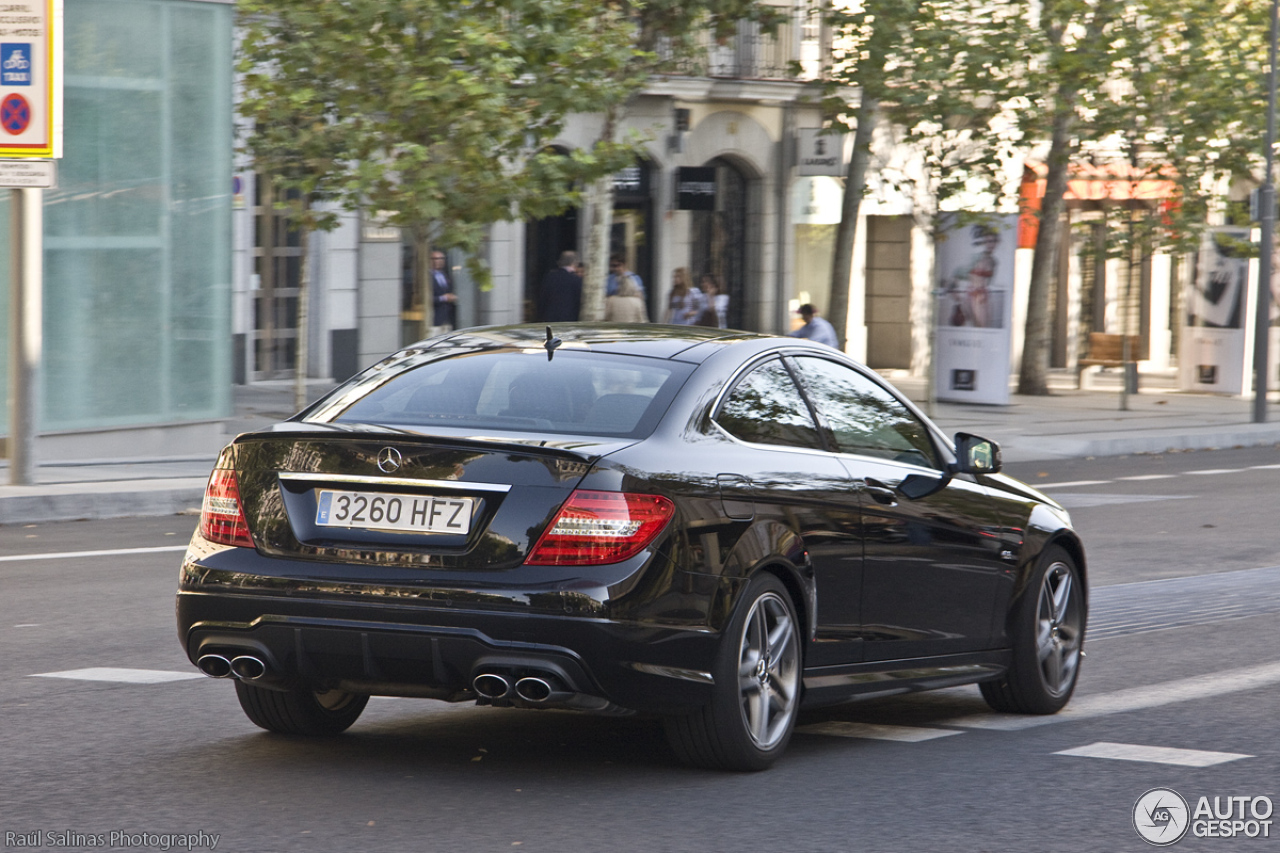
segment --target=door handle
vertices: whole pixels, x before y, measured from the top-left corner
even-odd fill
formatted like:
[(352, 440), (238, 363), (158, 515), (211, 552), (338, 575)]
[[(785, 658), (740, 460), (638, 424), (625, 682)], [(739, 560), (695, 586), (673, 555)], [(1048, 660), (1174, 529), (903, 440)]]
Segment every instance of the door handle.
[(872, 499), (878, 503), (887, 506), (896, 506), (898, 503), (897, 494), (895, 490), (883, 483), (872, 478), (866, 478), (863, 482), (863, 486)]

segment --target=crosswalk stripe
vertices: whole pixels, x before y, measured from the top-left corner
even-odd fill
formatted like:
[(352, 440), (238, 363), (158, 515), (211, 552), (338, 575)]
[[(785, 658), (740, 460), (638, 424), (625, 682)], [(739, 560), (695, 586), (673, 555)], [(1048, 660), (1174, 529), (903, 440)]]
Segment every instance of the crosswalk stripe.
[(141, 684), (151, 684), (205, 678), (204, 674), (197, 672), (182, 672), (139, 669), (97, 667), (35, 674), (31, 677), (56, 678), (78, 680)]
[(1084, 746), (1052, 753), (1057, 755), (1155, 763), (1191, 767), (1206, 767), (1252, 757), (1252, 755), (1232, 753), (1103, 742), (1098, 742)]
[(955, 730), (875, 724), (846, 721), (828, 721), (799, 727), (795, 731), (810, 734), (904, 742), (920, 742), (963, 733)]
[(1251, 690), (1280, 683), (1280, 661), (1233, 670), (1105, 693), (1074, 698), (1068, 706), (1056, 714), (1027, 716), (999, 714), (983, 714), (937, 721), (937, 725), (990, 730), (1015, 731), (1120, 713), (1156, 708), (1171, 704), (1219, 696), (1230, 693)]

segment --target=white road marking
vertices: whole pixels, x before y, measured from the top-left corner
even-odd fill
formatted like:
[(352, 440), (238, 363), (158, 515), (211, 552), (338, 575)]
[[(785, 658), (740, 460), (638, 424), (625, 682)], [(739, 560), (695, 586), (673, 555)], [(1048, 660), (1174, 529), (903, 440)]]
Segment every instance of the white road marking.
[(1048, 725), (1154, 708), (1177, 703), (1221, 696), (1225, 694), (1256, 689), (1280, 683), (1280, 662), (1272, 662), (1238, 669), (1106, 693), (1074, 698), (1067, 707), (1055, 715), (1026, 716), (1001, 714), (983, 714), (934, 722), (938, 725), (990, 730), (1015, 731)]
[(1117, 480), (1124, 481), (1145, 481), (1176, 478), (1179, 475), (1173, 474), (1150, 474), (1148, 475), (1142, 475), (1121, 477)]
[(1068, 509), (1147, 502), (1184, 499), (1191, 499), (1196, 496), (1189, 495), (1145, 494), (1140, 495), (1128, 494), (1111, 494), (1080, 492), (1071, 492), (1057, 496), (1058, 502)]
[(0, 556), (0, 562), (10, 562), (97, 557), (186, 551), (187, 545), (168, 546), (67, 552), (58, 552), (12, 555)]
[(1263, 465), (1251, 466), (1250, 470), (1271, 470), (1280, 469), (1280, 464), (1270, 464), (1268, 465)]
[(1191, 767), (1206, 767), (1255, 756), (1243, 754), (1102, 742), (1052, 753), (1057, 755), (1098, 758), (1164, 764)]
[(31, 677), (39, 677), (140, 684), (150, 684), (206, 678), (201, 672), (182, 672), (119, 668), (106, 668), (100, 667), (65, 671), (35, 674)]
[(812, 734), (904, 742), (921, 742), (963, 733), (954, 730), (874, 724), (845, 721), (828, 721), (804, 726), (797, 728), (797, 732)]
[(1203, 476), (1225, 474), (1238, 473), (1246, 469), (1206, 469), (1202, 470), (1184, 472), (1185, 475), (1198, 476)]
[(1105, 485), (1114, 482), (1109, 480), (1081, 480), (1079, 481), (1074, 481), (1055, 483), (1034, 484), (1036, 488), (1040, 489), (1059, 488), (1096, 485)]

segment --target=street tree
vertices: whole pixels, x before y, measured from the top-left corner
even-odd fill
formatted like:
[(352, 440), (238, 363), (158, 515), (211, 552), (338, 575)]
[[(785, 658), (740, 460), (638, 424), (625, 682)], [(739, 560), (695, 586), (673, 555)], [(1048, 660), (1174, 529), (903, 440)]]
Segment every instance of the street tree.
[(1125, 164), (1135, 189), (1143, 180), (1159, 180), (1174, 188), (1159, 215), (1143, 215), (1135, 199), (1117, 209), (1122, 227), (1110, 229), (1112, 249), (1131, 259), (1156, 239), (1181, 248), (1193, 243), (1233, 176), (1247, 175), (1260, 150), (1261, 58), (1265, 56), (1265, 0), (1048, 0), (1040, 6), (1039, 25), (1028, 45), (1028, 100), (1018, 119), (1027, 138), (1047, 140), (1044, 193), (1028, 297), (1028, 308), (1018, 390), (1022, 394), (1047, 394), (1050, 329), (1048, 319), (1052, 280), (1057, 260), (1069, 172), (1074, 164), (1097, 161)]
[[(465, 250), (472, 276), (484, 287), (490, 277), (480, 252), (488, 226), (498, 221), (538, 218), (558, 213), (576, 202), (581, 185), (613, 172), (635, 155), (631, 143), (610, 140), (565, 155), (549, 147), (573, 112), (612, 109), (645, 81), (629, 71), (637, 53), (636, 26), (619, 3), (577, 0), (241, 0), (239, 66), (244, 94), (240, 109), (250, 126), (244, 148), (264, 169), (293, 164), (274, 176), (280, 188), (294, 196), (297, 211), (312, 210), (320, 199), (354, 210), (365, 210), (411, 234), (419, 260), (416, 287), (426, 322), (431, 303), (426, 278), (428, 247)], [(305, 227), (332, 228), (338, 220), (330, 214), (302, 218)]]
[(1012, 105), (1022, 94), (1023, 81), (1018, 72), (1025, 15), (1021, 0), (863, 0), (830, 10), (835, 47), (832, 64), (825, 77), (826, 105), (833, 118), (833, 129), (853, 130), (853, 153), (847, 168), (841, 221), (836, 230), (829, 315), (843, 347), (846, 339), (853, 251), (861, 203), (865, 195), (876, 130), (882, 123), (886, 137), (916, 153), (915, 161), (901, 169), (883, 168), (878, 171), (883, 183), (911, 184), (913, 192), (925, 205), (915, 209), (932, 234), (937, 212), (961, 195), (995, 197), (1002, 195), (1007, 163), (1013, 155), (1018, 133), (1008, 114)]

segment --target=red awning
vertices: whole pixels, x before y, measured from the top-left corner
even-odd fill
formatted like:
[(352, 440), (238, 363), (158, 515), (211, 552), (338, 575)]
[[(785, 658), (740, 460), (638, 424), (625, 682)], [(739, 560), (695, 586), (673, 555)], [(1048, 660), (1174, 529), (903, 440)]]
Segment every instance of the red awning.
[[(1154, 176), (1147, 170), (1136, 168), (1125, 162), (1113, 162), (1100, 165), (1073, 165), (1070, 169), (1065, 199), (1069, 206), (1072, 202), (1126, 202), (1131, 201), (1168, 202), (1176, 196), (1176, 182), (1168, 177)], [(1020, 190), (1021, 218), (1018, 244), (1020, 248), (1034, 248), (1039, 222), (1038, 214), (1045, 191), (1048, 168), (1045, 164), (1030, 162), (1025, 167)], [(1165, 169), (1162, 174), (1167, 175), (1171, 169)]]

